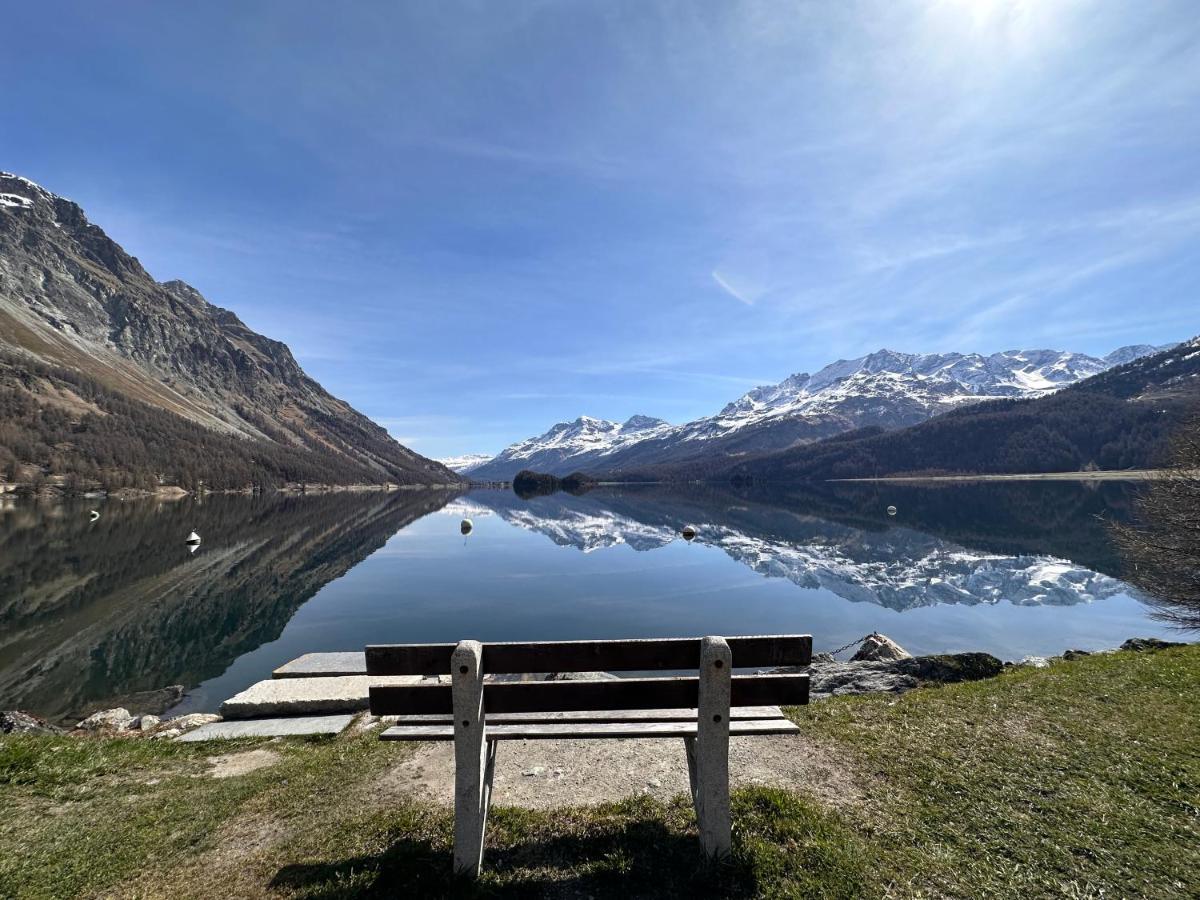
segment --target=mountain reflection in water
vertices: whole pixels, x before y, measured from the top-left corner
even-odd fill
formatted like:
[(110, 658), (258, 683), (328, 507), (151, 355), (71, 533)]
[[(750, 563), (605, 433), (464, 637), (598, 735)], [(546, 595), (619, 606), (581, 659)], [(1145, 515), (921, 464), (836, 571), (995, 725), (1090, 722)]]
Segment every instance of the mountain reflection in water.
[[(811, 630), (818, 649), (828, 649), (876, 627), (892, 630), (916, 650), (984, 649), (1000, 654), (1060, 651), (1073, 639), (1095, 648), (1155, 630), (1125, 584), (1104, 519), (1127, 519), (1133, 494), (1125, 484), (829, 485), (753, 492), (728, 489), (600, 488), (582, 496), (559, 494), (523, 500), (506, 491), (369, 493), (316, 496), (211, 497), (203, 500), (37, 504), (7, 501), (0, 508), (0, 709), (22, 708), (66, 722), (106, 706), (125, 705), (139, 713), (175, 707), (180, 684), (190, 692), (181, 709), (210, 709), (300, 652), (355, 649), (371, 642), (595, 638)], [(194, 529), (204, 540), (194, 555), (183, 540)], [(699, 531), (690, 545), (679, 533), (689, 523)], [(469, 536), (459, 530), (462, 517), (476, 522)]]
[[(0, 708), (26, 709), (64, 720), (104, 706), (132, 704), (138, 712), (161, 711), (177, 699), (164, 685), (191, 686), (222, 672), (236, 657), (278, 636), (297, 609), (328, 582), (346, 573), (407, 524), (447, 503), (452, 493), (409, 492), (309, 496), (208, 497), (202, 501), (104, 503), (94, 523), (87, 512), (95, 503), (12, 505), (0, 512)], [(203, 537), (203, 548), (193, 555), (184, 538), (194, 529)]]
[(1031, 491), (993, 483), (951, 483), (927, 485), (827, 485), (745, 493), (700, 488), (683, 494), (658, 487), (599, 489), (581, 497), (561, 493), (523, 500), (504, 492), (478, 492), (466, 501), (494, 511), (515, 526), (544, 534), (557, 544), (589, 552), (623, 543), (638, 551), (654, 550), (679, 539), (685, 522), (697, 528), (696, 542), (714, 546), (766, 577), (783, 577), (804, 588), (826, 588), (846, 600), (871, 602), (897, 610), (948, 603), (1074, 604), (1129, 590), (1119, 579), (1120, 562), (1106, 529), (1106, 519), (1125, 520), (1130, 506), (1130, 487), (1115, 483), (1038, 485)]

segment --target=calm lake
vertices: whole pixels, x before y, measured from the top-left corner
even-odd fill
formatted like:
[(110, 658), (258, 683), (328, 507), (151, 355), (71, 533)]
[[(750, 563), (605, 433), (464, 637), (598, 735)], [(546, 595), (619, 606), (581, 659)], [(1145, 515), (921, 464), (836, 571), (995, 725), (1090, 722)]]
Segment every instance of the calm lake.
[[(1005, 659), (1115, 646), (1129, 636), (1172, 636), (1120, 580), (1121, 566), (1104, 521), (1127, 519), (1136, 488), (1123, 484), (824, 485), (742, 493), (729, 489), (601, 488), (578, 498), (564, 493), (525, 501), (505, 491), (204, 498), (172, 502), (103, 500), (50, 504), (3, 498), (0, 507), (0, 708), (20, 708), (68, 722), (100, 708), (124, 704), (136, 712), (214, 710), (227, 698), (303, 652), (361, 649), (366, 643), (585, 638), (809, 632), (816, 651), (832, 650), (877, 629), (916, 653), (986, 650)], [(204, 539), (194, 553), (184, 542), (193, 529)], [(678, 534), (689, 523), (699, 532), (691, 543)], [(464, 516), (475, 523), (468, 537), (459, 532)]]

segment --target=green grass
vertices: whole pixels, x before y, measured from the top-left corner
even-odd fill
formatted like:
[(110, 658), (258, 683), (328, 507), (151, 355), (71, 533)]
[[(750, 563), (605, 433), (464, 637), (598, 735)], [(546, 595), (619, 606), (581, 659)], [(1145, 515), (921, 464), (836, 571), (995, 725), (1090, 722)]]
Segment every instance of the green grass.
[(852, 749), (860, 770), (874, 776), (875, 800), (857, 822), (872, 846), (893, 893), (963, 896), (1094, 896), (1195, 897), (1200, 890), (1200, 646), (1155, 653), (1098, 655), (1041, 669), (1017, 669), (997, 679), (913, 692), (893, 701), (877, 698), (814, 705), (796, 717), (808, 731)]
[(1095, 656), (1041, 670), (1017, 669), (993, 680), (889, 696), (837, 699), (792, 712), (804, 731), (843, 760), (861, 798), (832, 807), (801, 791), (761, 788), (734, 793), (734, 857), (717, 871), (700, 871), (694, 815), (682, 797), (666, 804), (641, 797), (611, 804), (544, 811), (494, 808), (483, 877), (475, 886), (455, 879), (450, 872), (451, 813), (378, 787), (381, 775), (412, 750), (365, 736), (269, 743), (281, 759), (267, 768), (223, 780), (207, 777), (208, 757), (263, 746), (264, 742), (198, 744), (36, 737), (0, 739), (0, 896), (345, 897), (397, 896), (578, 897), (1194, 897), (1200, 888), (1200, 645), (1155, 653)]

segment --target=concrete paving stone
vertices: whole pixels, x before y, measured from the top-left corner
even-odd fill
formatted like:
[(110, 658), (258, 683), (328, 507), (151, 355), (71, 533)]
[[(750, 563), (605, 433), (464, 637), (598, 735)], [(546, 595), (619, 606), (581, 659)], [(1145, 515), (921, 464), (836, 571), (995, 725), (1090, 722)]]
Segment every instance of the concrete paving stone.
[(248, 719), (209, 723), (175, 738), (179, 742), (184, 742), (264, 736), (284, 736), (340, 733), (354, 718), (353, 714), (324, 716), (301, 716), (278, 718)]
[(220, 709), (222, 717), (241, 719), (277, 715), (331, 714), (360, 711), (369, 707), (369, 686), (420, 684), (421, 676), (364, 676), (348, 676), (274, 679), (261, 681), (225, 701)]
[(322, 676), (343, 676), (366, 675), (365, 654), (361, 651), (348, 651), (344, 652), (328, 652), (304, 654), (276, 669), (273, 673), (273, 678), (292, 678)]

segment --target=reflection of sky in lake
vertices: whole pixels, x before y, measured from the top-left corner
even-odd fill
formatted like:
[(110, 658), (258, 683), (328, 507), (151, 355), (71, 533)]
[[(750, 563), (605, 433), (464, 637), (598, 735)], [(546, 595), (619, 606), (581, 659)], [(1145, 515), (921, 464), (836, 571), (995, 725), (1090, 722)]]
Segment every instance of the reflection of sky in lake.
[[(883, 631), (914, 653), (984, 650), (1006, 659), (1056, 654), (1067, 648), (1103, 649), (1136, 635), (1171, 636), (1116, 579), (1058, 559), (970, 551), (904, 527), (865, 533), (824, 522), (824, 539), (813, 548), (748, 535), (709, 521), (699, 523), (700, 537), (688, 544), (671, 527), (603, 513), (604, 498), (556, 496), (527, 503), (507, 494), (479, 492), (408, 526), (345, 578), (328, 585), (293, 617), (279, 639), (238, 660), (223, 676), (203, 686), (192, 702), (209, 707), (279, 664), (313, 649), (355, 649), (369, 642), (452, 642), (467, 636), (483, 640), (534, 640), (812, 632), (816, 651), (834, 649), (872, 631)], [(474, 531), (466, 539), (457, 532), (460, 518), (472, 518)]]
[[(878, 629), (916, 653), (983, 649), (1007, 659), (1113, 646), (1137, 634), (1170, 636), (1126, 590), (1101, 516), (1124, 516), (1129, 497), (1119, 488), (1007, 486), (954, 489), (808, 489), (757, 496), (718, 490), (596, 490), (580, 498), (562, 494), (525, 501), (505, 491), (481, 491), (455, 500), (417, 492), (317, 497), (218, 497), (175, 504), (102, 503), (102, 519), (90, 523), (86, 506), (9, 506), (0, 511), (0, 708), (23, 708), (63, 717), (108, 705), (154, 706), (145, 694), (178, 683), (191, 690), (183, 709), (209, 709), (303, 652), (358, 649), (369, 643), (481, 640), (536, 640), (798, 632), (812, 633), (817, 651), (833, 649)], [(182, 540), (194, 528), (205, 540), (192, 555)], [(685, 523), (699, 530), (690, 544), (678, 535)], [(464, 516), (475, 521), (470, 536), (459, 533)]]

